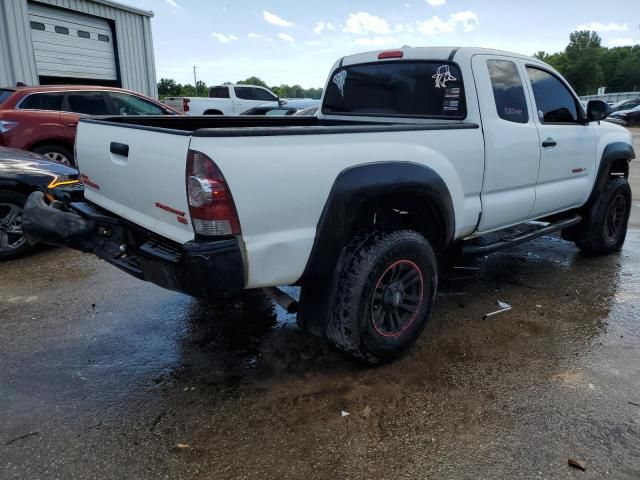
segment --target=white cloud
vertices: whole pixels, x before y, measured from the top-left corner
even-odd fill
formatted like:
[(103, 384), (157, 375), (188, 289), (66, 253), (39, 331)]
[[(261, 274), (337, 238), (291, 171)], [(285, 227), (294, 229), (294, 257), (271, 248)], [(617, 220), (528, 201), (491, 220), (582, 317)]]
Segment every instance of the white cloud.
[(431, 6), (440, 6), (445, 4), (446, 2), (446, 0), (426, 0), (427, 3)]
[(295, 40), (292, 36), (284, 33), (279, 33), (278, 36), (281, 39), (285, 41), (292, 42), (296, 41)]
[(355, 42), (357, 45), (369, 47), (380, 47), (392, 45), (398, 45), (400, 42), (396, 38), (390, 37), (383, 37), (377, 36), (375, 37), (364, 37), (356, 38)]
[(274, 14), (267, 11), (263, 11), (264, 20), (271, 24), (282, 27), (290, 27), (294, 26), (294, 23), (286, 20)]
[(264, 35), (255, 33), (249, 33), (247, 36), (248, 39), (253, 40), (263, 40), (271, 42), (273, 39)]
[(365, 12), (358, 12), (350, 14), (343, 29), (344, 32), (349, 33), (359, 34), (361, 35), (369, 33), (380, 34), (385, 34), (390, 33), (390, 29), (388, 23), (385, 19), (370, 14)]
[(578, 25), (575, 30), (588, 30), (602, 32), (611, 32), (616, 31), (618, 32), (630, 30), (627, 24), (619, 24), (611, 22), (612, 23), (605, 24), (598, 22), (590, 22), (592, 23)]
[(324, 44), (321, 41), (317, 40), (313, 40), (311, 41), (305, 41), (304, 44), (310, 46), (319, 46)]
[(432, 18), (425, 21), (418, 21), (415, 25), (415, 30), (429, 36), (446, 33), (452, 33), (459, 25), (463, 26), (464, 32), (471, 32), (478, 26), (479, 22), (477, 15), (471, 11), (462, 11), (451, 15), (447, 21), (442, 20), (439, 16), (433, 16)]
[(451, 15), (449, 22), (453, 22), (455, 25), (462, 24), (464, 27), (464, 32), (470, 32), (474, 30), (479, 24), (478, 16), (473, 11), (466, 11), (458, 12)]
[(221, 43), (229, 43), (232, 41), (238, 40), (238, 37), (232, 34), (228, 35), (216, 32), (214, 32), (210, 35)]
[(443, 33), (450, 33), (455, 30), (455, 26), (450, 22), (446, 22), (439, 17), (435, 16), (430, 19), (425, 21), (420, 21), (416, 22), (416, 29), (417, 31), (426, 35), (433, 35)]
[(314, 29), (313, 29), (315, 33), (319, 34), (326, 29), (328, 31), (333, 31), (335, 30), (335, 26), (330, 22), (318, 21), (315, 25)]
[(626, 38), (615, 38), (608, 41), (607, 43), (609, 47), (613, 47), (632, 46), (638, 44), (640, 44), (640, 40), (636, 41), (629, 37), (624, 37)]
[(166, 4), (174, 8), (180, 8), (180, 5), (174, 0), (164, 0)]

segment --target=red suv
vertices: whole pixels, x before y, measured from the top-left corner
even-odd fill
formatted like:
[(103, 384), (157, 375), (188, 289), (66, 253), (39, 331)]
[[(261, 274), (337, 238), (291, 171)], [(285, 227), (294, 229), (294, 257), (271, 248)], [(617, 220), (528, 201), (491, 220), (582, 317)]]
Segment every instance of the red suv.
[(131, 91), (110, 87), (65, 85), (7, 88), (0, 89), (0, 145), (39, 153), (52, 160), (74, 165), (73, 151), (76, 129), (79, 118), (86, 115), (178, 115), (178, 112), (157, 101)]

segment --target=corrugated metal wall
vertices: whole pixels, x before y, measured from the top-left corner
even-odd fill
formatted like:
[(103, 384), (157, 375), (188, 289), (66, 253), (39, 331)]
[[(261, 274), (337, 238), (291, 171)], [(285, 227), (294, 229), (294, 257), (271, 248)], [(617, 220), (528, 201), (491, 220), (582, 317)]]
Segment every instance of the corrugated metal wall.
[[(122, 86), (152, 97), (157, 97), (157, 90), (150, 17), (118, 8), (110, 2), (94, 2), (90, 0), (39, 0), (38, 3), (64, 8), (112, 20), (115, 25), (115, 33)], [(10, 86), (19, 81), (29, 84), (38, 84), (27, 11), (27, 0), (0, 0), (0, 86)]]

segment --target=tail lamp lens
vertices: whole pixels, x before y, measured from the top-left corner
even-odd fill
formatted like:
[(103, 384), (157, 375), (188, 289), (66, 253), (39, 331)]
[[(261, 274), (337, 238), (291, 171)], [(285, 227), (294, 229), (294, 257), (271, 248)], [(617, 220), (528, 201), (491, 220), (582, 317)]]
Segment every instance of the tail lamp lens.
[(183, 106), (183, 110), (184, 112), (188, 112), (190, 109), (189, 105), (190, 101), (189, 99), (185, 98), (182, 99)]
[(240, 225), (235, 205), (227, 184), (220, 170), (210, 158), (200, 152), (189, 150), (187, 162), (187, 186), (189, 209), (195, 234), (207, 236), (230, 235), (237, 235), (241, 233)]

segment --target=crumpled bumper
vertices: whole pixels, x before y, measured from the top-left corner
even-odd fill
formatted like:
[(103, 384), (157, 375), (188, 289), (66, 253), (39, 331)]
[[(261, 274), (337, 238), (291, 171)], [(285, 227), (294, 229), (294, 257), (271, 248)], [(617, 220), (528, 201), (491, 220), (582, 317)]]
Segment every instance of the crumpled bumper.
[(66, 247), (93, 254), (132, 275), (171, 290), (183, 292), (198, 297), (209, 298), (223, 291), (240, 290), (244, 288), (244, 264), (238, 238), (230, 237), (214, 241), (191, 241), (181, 245), (153, 234), (116, 216), (98, 209), (87, 202), (71, 203), (69, 212), (45, 203), (42, 192), (34, 192), (28, 198), (23, 211), (23, 229), (30, 240), (56, 246)]

